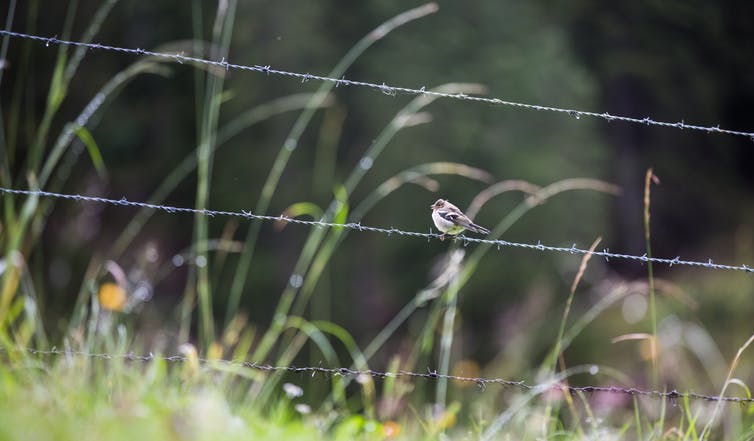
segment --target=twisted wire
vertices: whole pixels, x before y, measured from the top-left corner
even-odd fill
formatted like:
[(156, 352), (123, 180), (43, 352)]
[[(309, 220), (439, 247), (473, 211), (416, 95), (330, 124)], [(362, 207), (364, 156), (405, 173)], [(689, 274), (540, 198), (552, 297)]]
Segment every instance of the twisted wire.
[(73, 46), (167, 59), (180, 63), (186, 62), (195, 63), (216, 67), (225, 70), (231, 69), (264, 73), (298, 79), (302, 82), (315, 81), (332, 82), (339, 86), (357, 86), (378, 90), (385, 94), (393, 96), (399, 93), (414, 95), (424, 95), (469, 101), (495, 105), (509, 106), (522, 109), (563, 113), (579, 119), (583, 116), (598, 118), (608, 121), (620, 121), (629, 123), (689, 130), (748, 137), (754, 140), (754, 132), (724, 129), (719, 126), (705, 126), (685, 123), (685, 121), (676, 122), (658, 121), (648, 117), (640, 118), (603, 113), (517, 102), (502, 99), (469, 95), (462, 93), (451, 93), (429, 90), (425, 87), (414, 88), (388, 85), (342, 78), (333, 78), (321, 75), (289, 71), (273, 68), (269, 65), (244, 65), (231, 63), (224, 58), (218, 61), (189, 56), (179, 53), (164, 53), (138, 48), (130, 48), (60, 39), (56, 37), (45, 37), (18, 32), (0, 30), (0, 35), (43, 42), (48, 46), (52, 44)]
[[(0, 193), (55, 198), (69, 200), (99, 203), (121, 206), (144, 208), (162, 211), (170, 214), (181, 213), (201, 214), (211, 217), (219, 216), (236, 217), (252, 220), (272, 221), (326, 228), (343, 228), (365, 232), (414, 237), (428, 239), (445, 239), (444, 235), (432, 232), (426, 233), (363, 225), (359, 223), (337, 223), (320, 220), (307, 220), (294, 218), (284, 215), (275, 216), (255, 214), (249, 211), (235, 211), (200, 209), (154, 204), (143, 202), (130, 201), (125, 198), (117, 199), (50, 192), (39, 190), (23, 190), (0, 187)], [(472, 243), (479, 243), (502, 247), (521, 248), (531, 250), (573, 254), (578, 255), (592, 255), (602, 257), (608, 261), (612, 258), (645, 263), (651, 262), (671, 266), (678, 265), (720, 270), (742, 271), (748, 273), (754, 273), (754, 269), (746, 264), (738, 265), (732, 265), (715, 263), (709, 258), (707, 262), (686, 260), (682, 259), (678, 256), (674, 258), (664, 258), (634, 255), (610, 252), (608, 248), (601, 251), (578, 248), (574, 243), (571, 247), (562, 247), (545, 245), (538, 242), (538, 244), (512, 242), (499, 239), (489, 239), (461, 236), (452, 236), (452, 240), (460, 241), (465, 245)]]
[(150, 353), (143, 355), (130, 352), (122, 354), (100, 353), (57, 349), (43, 350), (31, 348), (14, 348), (7, 351), (24, 351), (33, 355), (48, 356), (75, 356), (105, 360), (117, 360), (148, 362), (159, 360), (173, 363), (196, 362), (209, 367), (221, 365), (228, 367), (244, 368), (264, 372), (282, 372), (313, 375), (319, 374), (331, 377), (346, 377), (355, 378), (363, 376), (379, 379), (407, 377), (434, 381), (444, 379), (465, 383), (474, 383), (482, 390), (491, 385), (517, 388), (523, 390), (554, 390), (575, 393), (593, 394), (598, 393), (627, 395), (675, 401), (684, 399), (741, 404), (754, 404), (754, 398), (722, 396), (690, 392), (647, 390), (632, 387), (610, 386), (572, 386), (562, 382), (555, 382), (539, 384), (528, 384), (523, 381), (510, 380), (501, 378), (471, 377), (443, 374), (429, 369), (425, 372), (419, 372), (400, 370), (393, 372), (370, 369), (354, 369), (342, 367), (302, 366), (281, 366), (245, 361), (236, 361), (221, 359), (207, 359), (194, 356), (178, 355), (163, 356)]

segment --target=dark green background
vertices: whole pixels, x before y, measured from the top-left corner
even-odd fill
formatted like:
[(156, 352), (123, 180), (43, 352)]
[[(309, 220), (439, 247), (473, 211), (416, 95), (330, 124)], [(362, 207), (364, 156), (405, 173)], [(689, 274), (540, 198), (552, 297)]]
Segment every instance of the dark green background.
[[(346, 73), (346, 78), (416, 88), (452, 82), (476, 82), (488, 86), (490, 96), (512, 101), (753, 131), (754, 2), (652, 1), (612, 3), (597, 1), (488, 1), (441, 1), (437, 13), (397, 29), (367, 51)], [(748, 138), (623, 123), (442, 98), (427, 108), (433, 122), (401, 131), (354, 193), (352, 206), (391, 175), (421, 162), (454, 161), (485, 169), (498, 179), (522, 179), (540, 185), (571, 177), (600, 178), (623, 187), (620, 198), (585, 191), (565, 194), (525, 215), (503, 238), (512, 241), (586, 247), (599, 235), (602, 249), (641, 255), (645, 252), (642, 220), (644, 175), (651, 166), (662, 182), (652, 192), (652, 242), (655, 256), (752, 264), (754, 237), (754, 142)], [(84, 154), (62, 191), (145, 201), (173, 166), (196, 148), (194, 67), (173, 63), (170, 77), (146, 76), (136, 79), (106, 108), (93, 131), (110, 175), (99, 178)], [(489, 254), (460, 298), (461, 354), (487, 361), (506, 347), (516, 333), (529, 331), (533, 361), (553, 340), (557, 321), (580, 258), (505, 248)], [(417, 4), (400, 1), (243, 1), (238, 6), (229, 62), (325, 75), (358, 39), (387, 19)], [(315, 295), (328, 299), (318, 314), (345, 327), (364, 343), (428, 282), (430, 269), (448, 243), (353, 232), (337, 251)], [(315, 177), (312, 168), (324, 113), (320, 112), (303, 137), (284, 174), (270, 213), (277, 215), (292, 203), (309, 200), (323, 207), (375, 137), (412, 96), (388, 96), (363, 87), (336, 88), (334, 111), (344, 114), (334, 174)], [(65, 318), (90, 258), (114, 239), (134, 212), (128, 208), (56, 202), (39, 247), (30, 258), (51, 327)], [(699, 269), (656, 267), (657, 276), (671, 280), (699, 304), (695, 310), (663, 298), (659, 319), (676, 314), (705, 327), (727, 354), (751, 333), (752, 276)], [(271, 163), (297, 116), (289, 112), (244, 132), (215, 155), (209, 208), (224, 210), (251, 210)], [(34, 134), (44, 106), (57, 48), (12, 38), (0, 92), (4, 109), (19, 95), (23, 110), (11, 165), (15, 187), (26, 188), (24, 151)], [(193, 39), (191, 2), (123, 0), (114, 9), (93, 41), (116, 46), (150, 49), (171, 41)], [(254, 323), (264, 326), (287, 280), (308, 229), (292, 225), (279, 232), (265, 224), (242, 303)], [(366, 216), (362, 223), (422, 232), (430, 229), (429, 204), (443, 196), (464, 208), (485, 185), (456, 177), (441, 177), (437, 194), (412, 185), (397, 191)], [(229, 99), (220, 112), (222, 122), (273, 98), (317, 89), (318, 83), (234, 70), (225, 78)], [(106, 81), (138, 57), (100, 50), (89, 50), (53, 127), (53, 134), (76, 115)], [(147, 243), (157, 246), (160, 264), (191, 244), (192, 216), (157, 213), (119, 264), (126, 270), (139, 266)], [(594, 259), (576, 300), (576, 317), (603, 293), (604, 284), (644, 279), (647, 268), (638, 264)], [(21, 2), (11, 29), (44, 36), (61, 35), (68, 2)], [(185, 272), (177, 269), (155, 287), (154, 299), (135, 321), (150, 326), (169, 324), (184, 289)], [(217, 311), (223, 312), (235, 261), (232, 255), (222, 267), (212, 268)], [(510, 194), (493, 200), (475, 220), (492, 226), (523, 198)], [(649, 330), (648, 326), (623, 324), (618, 313), (596, 325), (609, 336)], [(165, 201), (176, 206), (193, 206), (195, 195), (194, 175)], [(78, 39), (99, 2), (81, 1), (71, 39)], [(597, 334), (586, 334), (597, 340), (575, 346), (585, 361), (610, 360), (593, 349), (607, 343)], [(204, 36), (209, 38), (215, 3), (203, 3)], [(229, 219), (210, 220), (211, 237), (219, 237)], [(512, 325), (528, 313), (533, 317), (527, 324)], [(147, 266), (145, 278), (157, 270)]]

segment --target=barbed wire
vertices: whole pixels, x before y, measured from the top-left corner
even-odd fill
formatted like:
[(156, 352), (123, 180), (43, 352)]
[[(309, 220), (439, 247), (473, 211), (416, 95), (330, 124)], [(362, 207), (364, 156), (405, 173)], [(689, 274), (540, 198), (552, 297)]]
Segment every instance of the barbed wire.
[(73, 46), (169, 59), (179, 63), (190, 62), (212, 66), (227, 70), (233, 69), (258, 72), (298, 79), (303, 82), (316, 81), (335, 83), (336, 87), (341, 86), (358, 86), (378, 90), (385, 94), (393, 96), (399, 93), (414, 95), (424, 95), (477, 102), (494, 105), (501, 105), (530, 110), (563, 113), (579, 119), (583, 116), (598, 118), (608, 121), (620, 121), (630, 123), (673, 128), (748, 137), (754, 141), (754, 133), (720, 128), (720, 126), (704, 126), (684, 123), (685, 121), (676, 122), (658, 121), (648, 117), (640, 118), (587, 111), (510, 101), (497, 98), (474, 96), (461, 93), (449, 93), (430, 90), (425, 87), (413, 88), (389, 85), (385, 83), (380, 84), (343, 78), (333, 78), (321, 75), (289, 71), (273, 68), (269, 65), (243, 65), (231, 63), (224, 58), (219, 61), (184, 55), (183, 53), (164, 53), (138, 48), (130, 48), (60, 39), (4, 30), (0, 30), (0, 35), (44, 42), (46, 46), (53, 44)]
[[(368, 226), (357, 223), (337, 223), (318, 220), (307, 220), (294, 218), (284, 215), (275, 216), (255, 214), (249, 211), (232, 211), (201, 209), (163, 205), (141, 202), (130, 201), (125, 198), (113, 199), (75, 194), (67, 194), (50, 192), (39, 190), (23, 190), (0, 187), (0, 193), (31, 196), (37, 196), (87, 202), (103, 203), (112, 205), (152, 209), (172, 214), (177, 213), (199, 214), (211, 217), (220, 216), (245, 218), (243, 219), (281, 222), (325, 228), (342, 228), (364, 232), (371, 232), (391, 235), (407, 236), (428, 239), (439, 239), (444, 240), (446, 236), (431, 231), (427, 233), (400, 230), (392, 227), (388, 228)], [(742, 271), (748, 273), (754, 273), (754, 269), (746, 264), (738, 265), (718, 264), (708, 258), (708, 262), (684, 260), (679, 256), (671, 259), (618, 253), (612, 253), (607, 248), (601, 251), (578, 248), (575, 243), (570, 247), (549, 246), (539, 243), (535, 244), (514, 242), (498, 239), (487, 239), (461, 236), (452, 236), (451, 240), (461, 241), (465, 247), (470, 243), (479, 243), (502, 247), (521, 248), (531, 250), (573, 254), (578, 255), (590, 255), (602, 257), (607, 261), (612, 258), (646, 263), (650, 262), (672, 266), (676, 265), (709, 268), (707, 269)]]
[(690, 392), (647, 390), (632, 387), (610, 386), (573, 386), (561, 381), (538, 384), (529, 384), (525, 382), (500, 378), (470, 377), (438, 373), (428, 368), (427, 372), (419, 372), (400, 370), (393, 372), (368, 369), (356, 369), (341, 367), (332, 368), (319, 366), (282, 366), (246, 361), (235, 361), (223, 359), (207, 359), (196, 356), (178, 355), (163, 356), (150, 353), (143, 355), (130, 352), (122, 354), (100, 353), (92, 353), (81, 351), (53, 349), (43, 350), (31, 348), (18, 348), (8, 349), (0, 348), (0, 352), (5, 351), (27, 352), (33, 355), (48, 356), (75, 356), (105, 360), (119, 360), (145, 362), (152, 362), (157, 360), (174, 363), (193, 362), (208, 366), (219, 365), (230, 367), (251, 369), (264, 372), (281, 372), (314, 375), (320, 374), (331, 377), (348, 377), (355, 378), (366, 376), (377, 379), (398, 378), (403, 377), (430, 380), (444, 379), (464, 383), (474, 383), (483, 390), (492, 385), (517, 388), (523, 390), (552, 390), (565, 392), (590, 394), (599, 393), (615, 394), (671, 400), (687, 399), (742, 404), (754, 404), (754, 398), (722, 396)]

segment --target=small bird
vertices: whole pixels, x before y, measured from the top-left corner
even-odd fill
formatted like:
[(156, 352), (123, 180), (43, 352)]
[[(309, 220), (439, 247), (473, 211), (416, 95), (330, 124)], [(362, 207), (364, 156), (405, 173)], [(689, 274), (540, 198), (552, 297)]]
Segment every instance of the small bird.
[(439, 239), (444, 240), (446, 234), (451, 235), (456, 235), (467, 229), (473, 232), (487, 235), (491, 231), (474, 223), (459, 209), (451, 203), (443, 199), (439, 199), (431, 206), (432, 214), (432, 218), (436, 227), (443, 233)]

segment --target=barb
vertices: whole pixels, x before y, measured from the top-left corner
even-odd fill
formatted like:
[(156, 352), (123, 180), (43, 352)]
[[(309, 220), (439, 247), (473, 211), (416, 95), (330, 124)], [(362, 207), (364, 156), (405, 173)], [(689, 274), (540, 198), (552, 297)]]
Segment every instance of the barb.
[(743, 404), (754, 404), (754, 398), (719, 396), (691, 392), (644, 390), (632, 387), (608, 386), (570, 386), (560, 382), (530, 385), (524, 382), (499, 378), (473, 377), (439, 374), (435, 371), (429, 370), (425, 373), (401, 370), (394, 372), (381, 371), (370, 369), (353, 369), (342, 367), (331, 368), (319, 366), (278, 366), (247, 361), (236, 361), (221, 359), (213, 360), (182, 355), (162, 356), (151, 353), (144, 355), (135, 354), (131, 352), (123, 354), (97, 353), (56, 349), (44, 350), (28, 348), (4, 349), (0, 347), (0, 352), (5, 351), (26, 352), (33, 355), (48, 356), (75, 356), (106, 360), (119, 360), (145, 362), (159, 360), (173, 363), (194, 362), (209, 366), (220, 365), (229, 367), (244, 368), (265, 372), (283, 372), (305, 374), (321, 374), (332, 377), (352, 377), (367, 376), (378, 379), (406, 377), (433, 380), (443, 379), (476, 384), (484, 391), (488, 385), (495, 385), (518, 388), (522, 390), (540, 390), (545, 389), (575, 393), (593, 394), (598, 393), (616, 394), (669, 400), (673, 401), (684, 399)]
[[(23, 190), (0, 187), (0, 193), (54, 198), (87, 202), (103, 203), (113, 205), (153, 209), (172, 214), (179, 213), (201, 214), (211, 217), (217, 216), (236, 217), (266, 221), (281, 222), (327, 228), (344, 228), (364, 232), (364, 231), (385, 234), (389, 236), (395, 235), (415, 237), (428, 239), (440, 239), (442, 235), (430, 232), (426, 233), (400, 230), (392, 227), (386, 228), (366, 226), (360, 223), (347, 223), (343, 224), (330, 222), (298, 219), (282, 215), (275, 216), (254, 214), (248, 211), (230, 211), (188, 208), (129, 201), (125, 197), (120, 200), (74, 194), (65, 194), (36, 190)], [(744, 264), (740, 266), (714, 263), (710, 258), (707, 262), (683, 260), (678, 257), (672, 259), (624, 254), (610, 252), (607, 248), (601, 252), (578, 248), (574, 245), (568, 247), (548, 246), (540, 243), (532, 244), (461, 236), (454, 236), (452, 240), (462, 241), (464, 245), (471, 243), (481, 243), (504, 247), (522, 248), (531, 250), (584, 255), (592, 255), (602, 257), (609, 261), (610, 258), (634, 261), (644, 263), (651, 262), (670, 266), (677, 265), (708, 268), (708, 269), (742, 271), (748, 273), (754, 273), (754, 268)]]
[(45, 37), (10, 31), (0, 30), (0, 35), (44, 42), (47, 47), (51, 44), (66, 45), (81, 47), (169, 59), (178, 63), (191, 62), (218, 67), (226, 71), (232, 69), (259, 72), (267, 75), (271, 74), (298, 79), (303, 83), (313, 80), (331, 82), (338, 86), (357, 86), (370, 88), (392, 96), (401, 93), (415, 95), (428, 95), (438, 97), (463, 100), (495, 105), (501, 105), (537, 111), (546, 111), (566, 114), (578, 119), (583, 116), (598, 118), (608, 121), (620, 121), (630, 123), (699, 131), (748, 137), (754, 140), (754, 132), (749, 132), (725, 129), (715, 126), (703, 126), (685, 123), (684, 121), (674, 122), (657, 121), (648, 117), (639, 118), (615, 115), (606, 112), (602, 113), (516, 102), (501, 99), (467, 95), (458, 93), (446, 93), (428, 90), (424, 86), (419, 89), (360, 81), (329, 77), (307, 73), (288, 71), (273, 68), (269, 65), (242, 65), (231, 63), (224, 59), (217, 61), (188, 56), (179, 53), (173, 54), (157, 52), (138, 48), (128, 48), (92, 43), (88, 43), (59, 39), (55, 37)]

